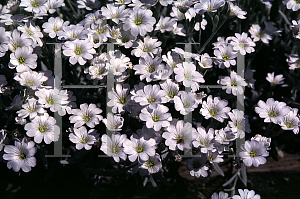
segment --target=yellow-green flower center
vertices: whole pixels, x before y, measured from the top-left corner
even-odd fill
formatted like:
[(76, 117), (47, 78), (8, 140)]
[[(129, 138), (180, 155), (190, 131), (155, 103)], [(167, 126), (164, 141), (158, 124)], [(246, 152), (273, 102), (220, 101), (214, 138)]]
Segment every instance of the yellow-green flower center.
[(210, 146), (209, 141), (210, 140), (205, 139), (203, 140), (202, 141), (201, 139), (200, 144), (206, 147), (209, 147)]
[(98, 27), (96, 30), (96, 31), (99, 35), (105, 33), (106, 31), (106, 27), (104, 26), (102, 27)]
[(249, 154), (251, 158), (253, 158), (257, 156), (257, 151), (251, 150)]
[(35, 82), (33, 80), (29, 79), (28, 78), (25, 82), (25, 84), (27, 84), (29, 86), (34, 86), (35, 84)]
[(245, 43), (246, 42), (242, 41), (240, 43), (239, 41), (239, 45), (241, 48), (245, 48)]
[(83, 53), (83, 49), (80, 47), (76, 47), (74, 51), (75, 54), (77, 55), (81, 55)]
[(140, 26), (143, 22), (144, 21), (140, 18), (136, 18), (134, 21), (135, 25)]
[(55, 27), (54, 26), (53, 31), (56, 33), (63, 28), (59, 28)]
[(149, 97), (148, 99), (148, 103), (152, 104), (153, 103), (157, 100), (153, 97)]
[(151, 66), (147, 67), (147, 72), (149, 73), (153, 73), (155, 71), (156, 67), (153, 65), (149, 65)]
[(29, 29), (26, 30), (26, 31), (29, 36), (33, 37), (34, 35), (33, 31)]
[(188, 81), (192, 81), (192, 75), (190, 74), (184, 74), (186, 80), (187, 79)]
[(176, 143), (179, 144), (183, 144), (185, 140), (184, 135), (177, 135), (176, 139)]
[(80, 143), (85, 144), (89, 142), (91, 140), (87, 137), (84, 137), (80, 139)]
[(152, 50), (152, 48), (148, 45), (146, 46), (144, 46), (142, 50), (144, 52), (151, 52)]
[(35, 8), (39, 7), (40, 6), (40, 2), (38, 1), (33, 0), (32, 2), (31, 0), (31, 6)]
[(82, 118), (84, 122), (87, 122), (91, 120), (91, 115), (89, 114), (83, 114), (83, 117)]
[(35, 107), (37, 106), (32, 106), (34, 107), (30, 107), (26, 110), (30, 113), (35, 112), (37, 108)]
[(120, 14), (112, 14), (111, 17), (114, 18), (120, 18)]
[(288, 128), (292, 128), (294, 125), (294, 121), (292, 120), (288, 120), (284, 122), (285, 126)]
[(51, 96), (46, 99), (46, 103), (52, 105), (55, 103), (54, 98)]
[(278, 115), (276, 111), (277, 110), (269, 110), (268, 115), (270, 117), (277, 117)]
[(96, 44), (99, 43), (99, 39), (95, 39), (92, 41)]
[(229, 61), (229, 56), (227, 55), (223, 55), (222, 58), (223, 59), (227, 61), (228, 59)]
[(300, 0), (295, 0), (296, 4), (300, 4)]
[(115, 154), (119, 153), (120, 151), (120, 146), (118, 145), (116, 146), (112, 146), (111, 148), (111, 152)]
[(154, 122), (158, 122), (159, 121), (159, 117), (156, 115), (152, 117), (152, 119)]
[(25, 62), (25, 58), (23, 57), (19, 57), (18, 60), (19, 65), (20, 64), (24, 64)]
[(138, 153), (142, 153), (144, 151), (144, 147), (142, 146), (137, 146), (136, 149), (137, 154)]
[(237, 86), (237, 82), (236, 81), (232, 81), (234, 82), (231, 82), (231, 86)]
[(218, 113), (218, 109), (215, 107), (213, 107), (209, 109), (209, 112), (212, 117), (215, 117)]
[(27, 155), (25, 151), (21, 151), (19, 154), (19, 159), (22, 160), (26, 159)]
[(185, 108), (189, 108), (190, 107), (190, 103), (186, 102), (183, 104), (184, 109)]
[(45, 133), (48, 129), (48, 127), (44, 125), (42, 125), (38, 127), (38, 129), (41, 133)]
[(125, 105), (127, 101), (127, 97), (123, 96), (121, 96), (118, 100), (120, 104), (124, 105), (124, 103)]
[(150, 159), (145, 162), (147, 163), (145, 163), (147, 168), (153, 168), (156, 164), (154, 160), (155, 159), (149, 158)]
[(14, 52), (17, 48), (22, 47), (21, 43), (14, 43), (16, 44), (13, 44), (13, 47), (12, 45)]
[(170, 97), (171, 99), (175, 98), (173, 97), (177, 95), (177, 91), (168, 91), (168, 97)]

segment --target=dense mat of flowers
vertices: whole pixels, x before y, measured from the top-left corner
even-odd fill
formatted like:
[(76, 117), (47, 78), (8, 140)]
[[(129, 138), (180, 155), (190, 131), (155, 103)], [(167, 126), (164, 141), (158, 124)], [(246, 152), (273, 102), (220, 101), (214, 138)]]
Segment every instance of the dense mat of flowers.
[[(0, 135), (0, 160), (15, 172), (30, 172), (38, 164), (43, 164), (46, 169), (54, 151), (55, 142), (62, 138), (62, 154), (71, 154), (71, 158), (52, 158), (59, 164), (84, 164), (83, 172), (90, 172), (90, 176), (138, 175), (145, 183), (149, 179), (154, 187), (157, 180), (170, 184), (164, 177), (168, 170), (168, 162), (184, 161), (192, 176), (208, 178), (213, 170), (224, 176), (218, 164), (230, 158), (238, 171), (224, 186), (229, 184), (239, 177), (246, 184), (246, 167), (257, 166), (266, 163), (271, 148), (271, 139), (287, 131), (299, 134), (299, 72), (300, 62), (299, 53), (300, 25), (300, 1), (290, 0), (279, 1), (275, 8), (282, 20), (272, 22), (269, 17), (273, 7), (273, 1), (197, 0), (119, 0), (112, 1), (84, 0), (73, 1), (65, 0), (9, 0), (6, 5), (0, 5), (0, 58), (1, 62), (0, 81), (1, 130)], [(290, 47), (278, 56), (283, 57), (285, 65), (275, 70), (274, 66), (264, 65), (267, 75), (263, 78), (253, 61), (261, 49), (271, 49), (281, 42)], [(57, 54), (54, 43), (61, 44), (62, 70), (62, 79), (55, 78), (54, 58)], [(236, 180), (230, 193), (234, 198), (261, 198), (253, 191), (238, 189), (239, 195), (234, 195)], [(211, 199), (230, 198), (229, 194), (222, 192), (212, 194)], [(95, 85), (99, 88), (63, 88), (69, 85)], [(108, 90), (106, 85), (111, 74), (114, 79), (114, 89)], [(242, 103), (246, 108), (239, 110), (236, 105), (239, 96), (245, 96)], [(240, 66), (242, 57), (245, 61), (245, 71), (238, 71)], [(246, 138), (239, 150), (237, 142)], [(204, 85), (220, 85), (220, 88), (208, 87)], [(109, 44), (114, 44), (114, 50), (110, 50)], [(58, 124), (57, 115), (63, 119)], [(191, 50), (184, 47), (191, 43)], [(254, 122), (256, 131), (251, 130)], [(260, 10), (257, 16), (253, 10)], [(63, 87), (56, 88), (57, 82)], [(282, 91), (289, 95), (280, 95)]]

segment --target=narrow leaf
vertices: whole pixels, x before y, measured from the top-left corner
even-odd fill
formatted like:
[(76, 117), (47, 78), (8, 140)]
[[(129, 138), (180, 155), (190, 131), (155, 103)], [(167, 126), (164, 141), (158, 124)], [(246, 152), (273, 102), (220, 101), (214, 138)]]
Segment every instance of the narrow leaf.
[(227, 186), (228, 185), (232, 182), (233, 182), (233, 181), (236, 177), (237, 173), (235, 173), (227, 182), (223, 184), (223, 186)]
[(217, 163), (214, 162), (213, 165), (214, 169), (222, 176), (224, 176), (224, 174), (222, 170)]

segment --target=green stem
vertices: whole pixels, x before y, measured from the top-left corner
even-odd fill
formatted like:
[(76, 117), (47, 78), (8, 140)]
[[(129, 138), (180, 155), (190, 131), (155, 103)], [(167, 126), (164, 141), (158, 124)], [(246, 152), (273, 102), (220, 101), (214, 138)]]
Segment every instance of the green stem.
[(76, 13), (70, 1), (71, 0), (67, 0), (68, 3), (71, 8), (73, 13), (74, 13), (74, 16), (77, 20), (77, 16), (75, 16), (79, 13)]
[(228, 18), (228, 16), (226, 16), (226, 17), (217, 29), (213, 32), (212, 33), (210, 37), (208, 39), (204, 44), (200, 50), (200, 51), (197, 52), (200, 54), (204, 51), (205, 48), (215, 35), (218, 31), (224, 24), (227, 20)]

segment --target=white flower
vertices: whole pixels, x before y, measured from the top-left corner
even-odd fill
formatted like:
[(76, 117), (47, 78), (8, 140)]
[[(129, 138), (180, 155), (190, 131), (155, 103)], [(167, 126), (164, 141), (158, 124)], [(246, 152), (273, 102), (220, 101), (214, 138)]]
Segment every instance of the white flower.
[(220, 155), (218, 150), (217, 152), (217, 150), (213, 152), (210, 150), (209, 150), (207, 154), (207, 158), (211, 164), (215, 163), (219, 163), (224, 161), (222, 157), (224, 156), (222, 155)]
[(112, 21), (118, 24), (119, 24), (120, 21), (125, 21), (128, 16), (129, 9), (125, 9), (125, 5), (117, 6), (112, 5), (114, 4), (107, 4), (106, 7), (103, 7), (101, 8), (102, 14), (107, 19), (112, 19)]
[(138, 157), (138, 161), (140, 162), (143, 161), (147, 161), (149, 158), (149, 156), (155, 156), (156, 142), (154, 139), (150, 138), (149, 140), (145, 140), (144, 137), (142, 137), (138, 139), (134, 138), (133, 135), (130, 137), (130, 141), (129, 139), (127, 139), (123, 142), (124, 152), (129, 155), (128, 158), (131, 162), (134, 162)]
[(140, 58), (139, 60), (139, 64), (134, 66), (133, 68), (135, 71), (136, 69), (135, 74), (140, 74), (140, 80), (146, 79), (147, 82), (155, 81), (159, 79), (155, 78), (155, 77), (160, 69), (164, 68), (163, 64), (161, 64), (162, 60), (161, 57), (157, 56), (154, 58), (153, 59), (150, 55), (146, 55), (146, 56)]
[(46, 33), (48, 33), (50, 38), (55, 38), (57, 35), (58, 31), (62, 30), (62, 28), (68, 26), (70, 22), (69, 21), (65, 21), (59, 17), (53, 18), (55, 17), (50, 17), (48, 20), (48, 22), (43, 23), (42, 28), (43, 26), (43, 31)]
[(95, 8), (95, 9), (100, 7), (100, 2), (97, 0), (79, 0), (77, 1), (78, 5), (78, 8), (82, 8), (82, 9), (86, 8), (85, 9), (90, 11), (91, 10)]
[(292, 24), (293, 24), (291, 27), (292, 30), (295, 38), (300, 39), (300, 20), (296, 21), (297, 20), (292, 20)]
[(152, 38), (148, 36), (144, 38), (144, 42), (143, 43), (140, 39), (138, 42), (138, 47), (133, 50), (132, 50), (131, 54), (137, 57), (144, 57), (147, 55), (151, 55), (154, 59), (154, 55), (160, 54), (161, 53), (161, 49), (159, 46), (163, 43), (157, 40), (159, 39), (155, 38)]
[(129, 94), (130, 88), (129, 84), (125, 84), (124, 83), (123, 88), (121, 84), (117, 84), (115, 90), (111, 91), (108, 92), (108, 96), (110, 100), (107, 104), (109, 107), (113, 107), (112, 110), (113, 113), (124, 113), (126, 108), (128, 111), (129, 109), (131, 95)]
[(149, 173), (150, 174), (156, 173), (160, 171), (159, 170), (162, 168), (162, 164), (161, 162), (160, 155), (158, 154), (153, 155), (155, 156), (150, 156), (148, 160), (144, 162), (140, 167), (139, 165), (139, 168), (146, 169)]
[(202, 14), (206, 12), (216, 12), (218, 8), (219, 8), (225, 5), (225, 1), (223, 0), (200, 0), (200, 2), (194, 5), (194, 9), (195, 8), (197, 13), (200, 14)]
[(45, 4), (47, 8), (49, 13), (52, 14), (55, 12), (56, 12), (56, 8), (63, 7), (65, 6), (64, 0), (48, 0), (46, 4)]
[(192, 142), (194, 147), (199, 148), (197, 147), (201, 148), (201, 153), (208, 153), (208, 151), (215, 151), (214, 144), (214, 129), (212, 128), (209, 129), (207, 133), (206, 134), (206, 130), (202, 126), (198, 126), (196, 131), (196, 129), (193, 129), (192, 133), (193, 135), (193, 139), (194, 141)]
[(168, 5), (173, 3), (173, 0), (160, 0), (159, 3), (163, 6), (168, 6)]
[(300, 9), (300, 2), (297, 0), (284, 0), (283, 3), (285, 6), (286, 4), (287, 9), (293, 9), (291, 10), (296, 11)]
[(168, 79), (162, 83), (160, 83), (161, 88), (167, 92), (167, 93), (166, 97), (170, 100), (168, 101), (173, 101), (174, 97), (177, 96), (178, 92), (179, 92), (179, 88), (178, 84), (174, 82), (170, 79)]
[(198, 103), (197, 103), (195, 98), (195, 94), (191, 92), (179, 91), (178, 95), (176, 96), (174, 96), (175, 109), (178, 111), (180, 111), (180, 114), (185, 115), (189, 114), (191, 112), (196, 108), (198, 107)]
[(206, 53), (202, 54), (204, 55), (200, 55), (200, 59), (197, 58), (198, 63), (201, 67), (206, 69), (211, 68), (213, 67), (212, 62), (212, 58)]
[(176, 53), (171, 52), (173, 51), (168, 51), (167, 55), (162, 55), (162, 57), (163, 61), (167, 63), (168, 66), (175, 68), (177, 68), (177, 64), (182, 63), (182, 61), (180, 59), (179, 55)]
[(10, 33), (5, 31), (5, 28), (4, 27), (0, 27), (0, 57), (3, 57), (5, 54), (7, 50), (8, 52), (8, 46), (10, 39), (9, 37)]
[(171, 11), (170, 16), (174, 17), (177, 21), (179, 21), (185, 19), (185, 15), (176, 7), (174, 5), (172, 8), (172, 13)]
[(151, 32), (153, 30), (153, 26), (156, 22), (155, 18), (151, 16), (153, 15), (152, 11), (149, 9), (145, 9), (137, 7), (134, 7), (132, 11), (130, 11), (128, 20), (126, 20), (124, 25), (123, 26), (124, 30), (126, 31), (130, 29), (132, 35), (135, 36), (139, 35), (144, 36), (145, 36), (147, 32)]
[(268, 98), (270, 99), (267, 99), (266, 103), (261, 100), (258, 103), (258, 107), (255, 107), (255, 112), (258, 113), (261, 118), (265, 118), (264, 121), (265, 122), (267, 123), (272, 122), (276, 124), (280, 124), (283, 119), (284, 116), (290, 112), (289, 107), (286, 106), (286, 103), (282, 102), (275, 101), (273, 98)]
[(85, 69), (84, 73), (88, 73), (89, 74), (88, 77), (90, 79), (95, 79), (100, 80), (104, 79), (105, 76), (107, 76), (108, 72), (106, 68), (107, 56), (107, 54), (106, 53), (102, 53), (101, 55), (94, 58), (91, 64), (92, 65)]
[(220, 193), (219, 191), (219, 194), (215, 192), (211, 197), (211, 199), (229, 199), (228, 195), (229, 196), (228, 194), (223, 192), (222, 190)]
[(70, 133), (69, 136), (70, 141), (76, 144), (76, 149), (78, 150), (82, 150), (80, 149), (85, 148), (85, 150), (89, 150), (91, 149), (93, 144), (95, 143), (96, 139), (98, 136), (99, 135), (95, 129), (90, 129), (87, 133), (87, 131), (86, 127), (83, 126), (79, 128), (74, 128), (74, 133)]
[(43, 139), (45, 143), (48, 144), (49, 144), (57, 139), (57, 137), (54, 137), (55, 131), (54, 133), (55, 128), (57, 130), (59, 127), (55, 125), (56, 121), (53, 117), (50, 116), (46, 113), (44, 113), (44, 114), (40, 116), (36, 116), (31, 122), (26, 124), (24, 128), (27, 132), (25, 133), (30, 137), (34, 137), (34, 142), (39, 143), (41, 143)]
[(236, 61), (235, 58), (237, 57), (237, 53), (234, 51), (232, 46), (230, 45), (221, 45), (216, 48), (219, 48), (214, 50), (214, 55), (215, 55), (217, 59), (215, 63), (218, 64), (220, 68), (224, 68), (224, 66), (229, 69), (230, 65), (236, 65)]
[(231, 120), (232, 121), (228, 121), (228, 125), (230, 126), (232, 132), (236, 133), (236, 137), (243, 138), (244, 138), (245, 134), (244, 132), (246, 132), (250, 133), (251, 131), (249, 125), (250, 127), (249, 121), (247, 116), (244, 117), (244, 112), (237, 109), (235, 109), (231, 111), (233, 112), (229, 112), (228, 114)]
[(33, 42), (33, 47), (39, 46), (41, 47), (43, 46), (43, 42), (42, 42), (41, 38), (43, 38), (43, 36), (42, 32), (41, 32), (39, 27), (36, 27), (34, 23), (31, 21), (27, 22), (24, 24), (26, 25), (20, 26), (19, 25), (17, 29), (23, 33), (27, 38), (31, 38), (32, 39), (34, 43)]
[(299, 55), (295, 54), (293, 54), (289, 56), (286, 61), (288, 62), (289, 66), (289, 68), (290, 70), (294, 70), (300, 68), (300, 59)]
[(183, 25), (181, 24), (177, 24), (177, 21), (173, 26), (172, 33), (176, 35), (182, 36), (186, 36), (186, 30), (185, 30)]
[(159, 21), (156, 25), (156, 26), (155, 30), (159, 30), (162, 34), (163, 33), (166, 31), (171, 31), (173, 30), (173, 26), (176, 22), (176, 20), (169, 17), (165, 17), (161, 16)]
[(246, 19), (246, 17), (244, 15), (248, 14), (246, 13), (248, 12), (244, 11), (239, 7), (235, 5), (230, 2), (230, 7), (229, 5), (230, 9), (230, 15), (234, 16), (234, 15), (238, 17), (240, 19)]
[(142, 89), (137, 91), (135, 96), (133, 99), (142, 106), (147, 106), (152, 109), (154, 109), (156, 108), (158, 104), (165, 103), (168, 101), (167, 96), (166, 98), (167, 92), (163, 90), (161, 90), (159, 85), (147, 85)]
[(255, 193), (253, 190), (249, 191), (248, 189), (241, 190), (243, 189), (238, 189), (238, 191), (240, 195), (235, 195), (231, 198), (234, 199), (261, 199), (260, 195), (256, 194)]
[(116, 39), (116, 43), (120, 45), (125, 47), (126, 49), (132, 47), (134, 40), (135, 42), (135, 37), (129, 32), (131, 31), (126, 31), (122, 29), (121, 30), (121, 37)]
[(45, 112), (40, 103), (34, 98), (29, 98), (31, 99), (28, 99), (27, 103), (22, 105), (22, 109), (18, 111), (17, 112), (18, 116), (24, 118), (29, 117), (30, 120), (34, 119), (38, 114), (43, 114)]
[(76, 103), (74, 102), (76, 98), (71, 91), (63, 90), (58, 90), (57, 88), (53, 89), (46, 89), (42, 88), (35, 92), (35, 95), (39, 98), (38, 102), (43, 105), (44, 108), (50, 108), (51, 113), (52, 112), (56, 112), (57, 111), (60, 116), (62, 116), (66, 115), (66, 110), (70, 115), (71, 113), (71, 107), (76, 107)]
[(198, 153), (197, 155), (201, 157), (197, 157), (190, 159), (189, 159), (185, 162), (187, 162), (187, 167), (190, 171), (190, 175), (193, 176), (198, 177), (196, 178), (202, 177), (200, 176), (207, 177), (208, 175), (207, 170), (209, 170), (209, 168), (207, 164), (206, 165), (206, 160), (207, 160), (206, 156), (203, 154)]
[(34, 41), (30, 38), (26, 37), (25, 33), (24, 35), (23, 33), (20, 37), (20, 32), (16, 29), (14, 30), (13, 31), (11, 37), (10, 35), (9, 49), (13, 52), (18, 48), (22, 48), (24, 46), (32, 46), (33, 42)]
[(265, 147), (268, 149), (266, 150), (268, 150), (272, 149), (270, 148), (271, 142), (271, 138), (266, 137), (259, 135), (261, 134), (256, 134), (255, 137), (252, 137), (251, 140), (255, 140), (261, 142), (263, 142)]
[(229, 103), (225, 100), (220, 100), (220, 98), (215, 96), (213, 100), (211, 95), (207, 97), (207, 101), (204, 101), (202, 104), (202, 109), (201, 107), (200, 112), (205, 118), (206, 119), (213, 118), (223, 123), (224, 119), (228, 118), (227, 114), (230, 110), (231, 109), (230, 107), (226, 107), (228, 104)]
[(122, 129), (122, 127), (124, 122), (124, 118), (118, 115), (113, 115), (112, 113), (108, 113), (107, 116), (107, 120), (106, 118), (101, 121), (106, 125), (106, 126), (108, 130), (113, 131), (115, 132), (123, 130)]
[(75, 123), (74, 126), (74, 128), (78, 128), (86, 124), (88, 127), (93, 128), (100, 123), (98, 122), (100, 121), (104, 118), (100, 115), (98, 114), (102, 113), (102, 111), (99, 107), (98, 109), (95, 104), (89, 104), (89, 105), (86, 103), (80, 105), (80, 109), (72, 109), (71, 113), (74, 115), (69, 117), (71, 123)]
[(235, 32), (235, 37), (231, 37), (231, 41), (232, 40), (230, 43), (233, 47), (233, 49), (240, 52), (242, 54), (240, 55), (244, 55), (247, 53), (245, 52), (250, 53), (255, 51), (253, 47), (257, 46), (255, 44), (249, 36), (248, 38), (248, 34), (244, 32), (242, 34), (236, 33)]
[(59, 40), (70, 40), (72, 41), (77, 39), (82, 40), (87, 39), (89, 31), (84, 28), (81, 24), (78, 24), (76, 25), (62, 26), (62, 29), (60, 30), (58, 30), (57, 35)]
[(235, 96), (237, 96), (237, 94), (241, 94), (240, 95), (244, 93), (244, 91), (243, 87), (247, 85), (245, 81), (241, 76), (237, 75), (238, 74), (234, 71), (231, 71), (230, 73), (230, 77), (228, 76), (220, 76), (221, 79), (217, 81), (218, 84), (225, 85), (221, 87), (224, 91), (226, 88), (226, 93), (231, 94), (231, 93)]
[(183, 85), (186, 87), (191, 87), (193, 91), (197, 91), (199, 89), (199, 85), (198, 82), (204, 83), (205, 81), (203, 77), (200, 73), (196, 71), (196, 67), (193, 63), (183, 62), (181, 65), (181, 63), (176, 66), (178, 67), (174, 69), (175, 75), (176, 73), (175, 80), (178, 82), (183, 82)]
[(166, 130), (162, 135), (162, 137), (166, 139), (165, 143), (169, 148), (170, 150), (174, 150), (174, 151), (178, 149), (182, 151), (185, 149), (190, 149), (191, 147), (192, 135), (191, 133), (193, 128), (192, 127), (191, 123), (185, 123), (183, 122), (185, 121), (181, 120), (174, 119), (171, 123), (171, 125), (166, 128), (167, 132)]
[(28, 46), (24, 46), (24, 47), (15, 49), (15, 52), (11, 53), (10, 56), (9, 68), (12, 69), (16, 68), (17, 72), (23, 72), (28, 71), (37, 67), (37, 60), (38, 56), (36, 54), (32, 54), (33, 50), (32, 48)]
[(231, 128), (226, 127), (219, 130), (215, 130), (215, 140), (216, 142), (214, 143), (216, 147), (217, 147), (219, 152), (225, 151), (229, 151), (228, 146), (230, 146), (231, 142), (235, 140), (236, 139), (236, 135), (229, 129)]
[(274, 72), (270, 73), (268, 73), (266, 79), (266, 80), (270, 82), (272, 86), (279, 85), (284, 83), (283, 81), (284, 79), (282, 74), (278, 75), (276, 75), (275, 77)]
[(91, 25), (97, 25), (102, 23), (104, 19), (103, 15), (102, 15), (100, 10), (97, 10), (97, 11), (93, 13), (89, 13), (85, 15), (85, 19), (79, 23), (82, 25), (87, 29), (89, 29)]
[(7, 165), (7, 166), (10, 170), (12, 167), (15, 172), (19, 172), (21, 168), (24, 172), (28, 172), (31, 171), (31, 167), (35, 167), (36, 165), (36, 159), (34, 156), (35, 152), (36, 154), (36, 149), (34, 146), (34, 142), (32, 141), (28, 142), (24, 137), (21, 143), (21, 141), (15, 141), (15, 145), (6, 145), (4, 149), (5, 155), (4, 153), (3, 158), (4, 160), (8, 160)]
[(91, 55), (97, 53), (93, 47), (93, 43), (86, 39), (87, 40), (79, 40), (77, 39), (73, 41), (68, 41), (64, 43), (63, 48), (63, 54), (70, 57), (69, 62), (73, 65), (74, 65), (78, 62), (80, 65), (84, 65), (86, 62), (86, 60), (89, 60), (93, 58), (93, 55)]
[(168, 107), (158, 104), (156, 108), (154, 109), (152, 109), (148, 107), (142, 109), (140, 114), (139, 115), (139, 116), (142, 121), (146, 121), (146, 124), (147, 128), (152, 128), (156, 131), (158, 131), (163, 127), (167, 127), (171, 124), (169, 123), (172, 119), (171, 114), (166, 112), (170, 111), (169, 110)]
[(91, 27), (92, 31), (98, 34), (98, 35), (100, 39), (99, 41), (100, 43), (107, 42), (108, 38), (111, 37), (111, 29), (109, 25), (105, 23), (107, 22), (106, 21), (107, 20), (103, 21), (99, 24), (92, 24)]
[(229, 44), (230, 37), (227, 37), (225, 40), (224, 37), (218, 37), (217, 40), (217, 42), (212, 43), (214, 47), (212, 48), (215, 49), (216, 49), (220, 47), (221, 46), (228, 46)]
[(293, 130), (294, 134), (298, 134), (299, 133), (299, 129), (300, 121), (299, 117), (297, 116), (298, 110), (297, 108), (292, 108), (289, 113), (283, 117), (283, 119), (280, 124), (282, 129), (287, 130)]
[(21, 7), (25, 7), (24, 10), (28, 12), (33, 12), (37, 14), (40, 13), (45, 13), (47, 12), (47, 8), (45, 4), (46, 4), (47, 0), (21, 0), (21, 2), (19, 6)]
[(207, 95), (203, 92), (205, 91), (203, 91), (199, 93), (195, 93), (195, 97), (196, 103), (201, 104), (202, 104), (202, 99), (206, 97)]
[(119, 162), (120, 160), (120, 158), (124, 160), (126, 160), (127, 157), (125, 153), (124, 152), (123, 144), (124, 142), (127, 138), (125, 134), (121, 134), (123, 135), (113, 133), (111, 137), (105, 134), (103, 134), (101, 138), (102, 144), (100, 150), (104, 152), (107, 155), (113, 157), (114, 161)]
[(43, 73), (39, 73), (35, 71), (25, 71), (27, 72), (23, 72), (18, 74), (13, 78), (17, 81), (19, 81), (19, 82), (22, 86), (26, 86), (31, 88), (31, 89), (35, 90), (42, 85), (42, 83), (48, 79)]
[(266, 158), (269, 154), (269, 152), (267, 152), (267, 148), (265, 147), (263, 142), (258, 141), (254, 140), (249, 141), (247, 140), (244, 145), (244, 146), (241, 147), (243, 151), (239, 153), (239, 155), (242, 159), (244, 164), (249, 167), (252, 165), (256, 167), (257, 167), (261, 164), (265, 164), (266, 162)]
[(251, 34), (251, 38), (253, 38), (253, 41), (256, 42), (260, 40), (264, 43), (267, 44), (269, 43), (269, 40), (273, 40), (271, 39), (273, 38), (264, 31), (261, 31), (261, 27), (257, 24), (254, 24), (250, 27), (249, 32)]

